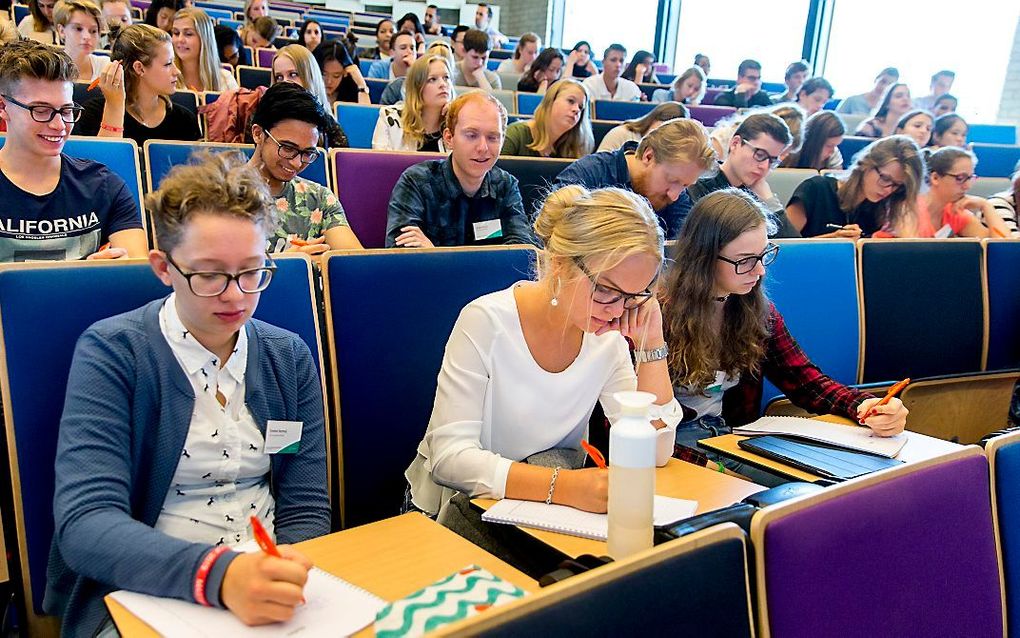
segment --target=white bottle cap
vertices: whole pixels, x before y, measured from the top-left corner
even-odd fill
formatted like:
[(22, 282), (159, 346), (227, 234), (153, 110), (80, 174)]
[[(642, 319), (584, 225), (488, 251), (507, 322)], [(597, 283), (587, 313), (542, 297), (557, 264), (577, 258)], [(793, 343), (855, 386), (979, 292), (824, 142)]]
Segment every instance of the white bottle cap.
[(657, 397), (651, 393), (639, 391), (620, 391), (613, 394), (613, 398), (621, 405), (621, 416), (647, 416), (650, 407), (654, 402)]
[(653, 394), (635, 391), (614, 392), (613, 397), (621, 405), (621, 416), (610, 428), (610, 465), (633, 468), (655, 468), (657, 432), (651, 424), (649, 414), (650, 407), (656, 398)]

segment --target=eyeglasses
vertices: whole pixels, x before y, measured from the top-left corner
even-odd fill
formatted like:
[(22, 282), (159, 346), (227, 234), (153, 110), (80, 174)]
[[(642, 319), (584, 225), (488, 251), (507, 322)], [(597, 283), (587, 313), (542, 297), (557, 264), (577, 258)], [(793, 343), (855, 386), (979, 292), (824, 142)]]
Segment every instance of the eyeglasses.
[(319, 155), (319, 151), (317, 148), (311, 149), (301, 149), (289, 144), (282, 143), (276, 140), (267, 129), (265, 133), (278, 147), (278, 153), (279, 157), (289, 160), (299, 157), (302, 164), (308, 165), (314, 162)]
[(963, 185), (967, 183), (977, 179), (978, 176), (975, 174), (961, 174), (943, 173), (939, 173), (946, 177), (950, 177), (954, 179), (958, 185)]
[(781, 162), (781, 158), (777, 156), (772, 156), (764, 149), (754, 146), (745, 140), (741, 139), (741, 143), (751, 148), (752, 150), (752, 157), (757, 162), (761, 162), (768, 161), (771, 168), (777, 168)]
[(897, 190), (903, 187), (904, 184), (895, 180), (890, 176), (884, 173), (876, 167), (874, 169), (878, 176), (878, 184), (882, 187), (888, 187), (893, 186)]
[(271, 282), (276, 266), (267, 254), (268, 266), (244, 270), (234, 274), (224, 272), (206, 271), (184, 272), (174, 261), (168, 252), (165, 259), (187, 280), (191, 292), (199, 297), (217, 297), (225, 292), (232, 281), (236, 281), (240, 292), (247, 294), (254, 294), (265, 290)]
[(592, 301), (601, 305), (611, 305), (623, 300), (623, 307), (629, 310), (638, 308), (652, 298), (653, 294), (649, 289), (639, 293), (628, 293), (613, 287), (598, 283), (596, 276), (586, 269), (581, 259), (574, 257), (574, 264), (588, 277), (592, 284)]
[(721, 255), (716, 258), (734, 266), (736, 274), (740, 275), (749, 273), (755, 269), (757, 262), (761, 262), (763, 266), (767, 266), (774, 262), (778, 254), (780, 247), (770, 243), (765, 250), (759, 255), (755, 255), (736, 260), (732, 260)]
[(2, 97), (9, 102), (17, 106), (29, 111), (34, 121), (42, 123), (50, 123), (59, 112), (62, 121), (66, 123), (74, 123), (78, 121), (83, 114), (84, 108), (76, 104), (58, 108), (42, 105), (28, 105), (18, 101), (9, 95), (3, 93)]

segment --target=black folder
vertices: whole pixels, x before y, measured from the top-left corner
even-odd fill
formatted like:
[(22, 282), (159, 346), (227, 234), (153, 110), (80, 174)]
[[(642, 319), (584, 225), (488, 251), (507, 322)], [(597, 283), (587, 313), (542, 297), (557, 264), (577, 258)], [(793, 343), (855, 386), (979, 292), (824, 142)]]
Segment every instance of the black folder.
[(738, 441), (738, 447), (831, 480), (842, 481), (876, 471), (900, 465), (903, 461), (853, 450), (841, 447), (816, 443), (808, 443), (779, 435), (767, 435)]

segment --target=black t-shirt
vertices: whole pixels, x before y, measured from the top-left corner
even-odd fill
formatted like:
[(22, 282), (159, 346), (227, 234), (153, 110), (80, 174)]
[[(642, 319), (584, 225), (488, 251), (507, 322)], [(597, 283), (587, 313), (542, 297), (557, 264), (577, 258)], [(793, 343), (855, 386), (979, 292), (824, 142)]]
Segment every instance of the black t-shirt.
[(807, 219), (806, 224), (800, 234), (805, 237), (812, 237), (833, 232), (833, 228), (827, 228), (826, 224), (848, 225), (856, 223), (861, 227), (863, 235), (869, 236), (881, 228), (883, 206), (866, 200), (853, 211), (847, 212), (840, 209), (836, 179), (829, 175), (820, 175), (809, 178), (799, 185), (788, 203), (799, 202), (804, 209)]
[(353, 103), (358, 103), (359, 92), (357, 84), (349, 72), (343, 78), (337, 88), (337, 101)]
[(538, 84), (534, 82), (530, 75), (525, 75), (521, 77), (517, 86), (517, 91), (522, 92), (537, 93), (539, 88)]
[(439, 145), (439, 141), (442, 137), (442, 133), (438, 131), (434, 133), (425, 133), (423, 142), (419, 146), (418, 151), (423, 152), (440, 152)]
[[(686, 189), (691, 201), (695, 204), (702, 198), (711, 193), (720, 190), (734, 187), (721, 169), (714, 176), (700, 179)], [(771, 212), (776, 225), (776, 232), (770, 236), (776, 238), (796, 238), (807, 235), (799, 234), (789, 221), (783, 209)], [(760, 201), (759, 197), (747, 186), (737, 187)]]
[(584, 66), (575, 64), (573, 68), (572, 77), (579, 78), (586, 78), (591, 76), (591, 72)]
[[(147, 139), (190, 141), (203, 139), (196, 115), (188, 109), (172, 104), (160, 124), (152, 128), (144, 126), (125, 110), (123, 138), (134, 140), (140, 148)], [(105, 106), (105, 97), (99, 96), (85, 103), (85, 111), (73, 130), (73, 134), (95, 136), (99, 133)]]

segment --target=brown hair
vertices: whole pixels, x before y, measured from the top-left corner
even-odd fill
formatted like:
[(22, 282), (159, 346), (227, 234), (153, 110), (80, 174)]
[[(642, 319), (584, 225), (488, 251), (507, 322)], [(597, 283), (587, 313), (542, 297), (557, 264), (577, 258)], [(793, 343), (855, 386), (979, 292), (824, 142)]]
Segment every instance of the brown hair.
[(269, 16), (262, 16), (255, 20), (252, 24), (251, 28), (263, 38), (268, 41), (271, 46), (273, 42), (279, 36), (281, 29), (278, 22), (273, 18)]
[(681, 119), (690, 117), (687, 109), (683, 104), (673, 101), (667, 101), (656, 106), (642, 117), (628, 120), (622, 125), (628, 130), (643, 136), (647, 134), (653, 125), (658, 122), (665, 122), (674, 119)]
[(3, 45), (0, 49), (0, 93), (11, 94), (17, 90), (19, 82), (23, 79), (35, 79), (49, 81), (73, 82), (77, 79), (79, 71), (75, 63), (63, 50), (31, 40), (19, 40)]
[(75, 12), (82, 12), (93, 18), (96, 22), (98, 28), (101, 33), (106, 30), (105, 20), (99, 7), (91, 0), (60, 0), (56, 5), (54, 9), (54, 24), (59, 25), (66, 26)]
[(476, 29), (469, 29), (465, 34), (462, 43), (465, 51), (474, 51), (479, 54), (483, 55), (489, 52), (491, 48), (491, 43), (490, 36), (484, 31)]
[(530, 43), (534, 43), (538, 46), (540, 46), (540, 38), (535, 32), (527, 32), (522, 34), (515, 48), (513, 55), (513, 59), (520, 59), (523, 48)]
[[(134, 95), (138, 82), (138, 77), (133, 68), (134, 62), (139, 62), (146, 67), (150, 65), (154, 58), (157, 45), (161, 43), (172, 43), (170, 34), (156, 27), (142, 23), (136, 23), (122, 29), (114, 42), (111, 53), (111, 59), (115, 61), (121, 61), (124, 71), (126, 103), (133, 104)], [(169, 98), (165, 100), (169, 108)]]
[(701, 123), (692, 119), (674, 119), (664, 123), (656, 129), (646, 134), (642, 139), (636, 151), (639, 158), (643, 157), (646, 150), (651, 150), (656, 163), (689, 162), (697, 163), (705, 172), (715, 172), (717, 168), (717, 156), (709, 140), (707, 132)]
[(888, 221), (894, 226), (911, 214), (926, 173), (924, 159), (917, 144), (910, 138), (904, 135), (894, 135), (871, 143), (853, 157), (853, 161), (838, 191), (838, 197), (841, 210), (845, 212), (851, 212), (864, 201), (862, 181), (868, 170), (881, 168), (892, 162), (899, 162), (903, 169), (905, 184), (881, 201), (884, 208), (884, 217), (881, 221)]

